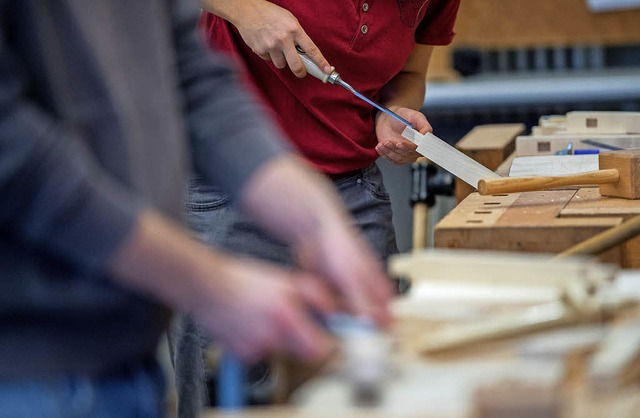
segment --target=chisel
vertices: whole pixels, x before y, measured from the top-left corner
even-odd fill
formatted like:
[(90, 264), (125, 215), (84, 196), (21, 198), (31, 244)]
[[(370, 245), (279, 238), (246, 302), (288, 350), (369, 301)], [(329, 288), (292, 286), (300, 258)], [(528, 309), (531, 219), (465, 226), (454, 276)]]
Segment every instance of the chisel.
[(308, 73), (325, 83), (340, 85), (361, 99), (407, 126), (401, 135), (418, 146), (416, 151), (441, 167), (477, 189), (480, 179), (487, 179), (500, 178), (500, 176), (451, 146), (431, 133), (423, 135), (414, 128), (412, 124), (395, 113), (372, 101), (364, 96), (344, 81), (332, 66), (331, 74), (324, 73), (308, 56), (301, 48), (297, 46), (297, 51), (305, 66)]
[(386, 114), (407, 126), (414, 129), (411, 123), (406, 120), (392, 111), (380, 105), (369, 99), (343, 80), (338, 72), (332, 66), (332, 70), (330, 74), (326, 74), (317, 66), (299, 46), (296, 46), (296, 49), (305, 66), (308, 73), (318, 79), (325, 83), (341, 86), (359, 98)]

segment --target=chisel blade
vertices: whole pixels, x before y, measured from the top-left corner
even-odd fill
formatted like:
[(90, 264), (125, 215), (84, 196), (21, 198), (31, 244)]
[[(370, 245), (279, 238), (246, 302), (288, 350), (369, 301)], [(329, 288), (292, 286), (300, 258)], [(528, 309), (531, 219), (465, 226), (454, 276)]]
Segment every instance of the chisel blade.
[(491, 170), (485, 167), (439, 138), (430, 133), (424, 135), (413, 129), (408, 127), (403, 131), (402, 136), (418, 146), (417, 152), (424, 156), (431, 161), (460, 179), (477, 189), (479, 180), (484, 179), (500, 178), (500, 176)]

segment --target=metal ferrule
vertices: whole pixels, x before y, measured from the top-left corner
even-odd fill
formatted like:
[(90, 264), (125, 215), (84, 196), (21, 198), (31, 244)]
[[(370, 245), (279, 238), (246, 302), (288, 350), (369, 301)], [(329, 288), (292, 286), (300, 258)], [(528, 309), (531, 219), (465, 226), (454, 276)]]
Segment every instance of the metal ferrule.
[(342, 80), (340, 76), (337, 72), (333, 72), (328, 78), (328, 82), (335, 85), (338, 85), (346, 89), (352, 93), (355, 93), (355, 89), (347, 83)]

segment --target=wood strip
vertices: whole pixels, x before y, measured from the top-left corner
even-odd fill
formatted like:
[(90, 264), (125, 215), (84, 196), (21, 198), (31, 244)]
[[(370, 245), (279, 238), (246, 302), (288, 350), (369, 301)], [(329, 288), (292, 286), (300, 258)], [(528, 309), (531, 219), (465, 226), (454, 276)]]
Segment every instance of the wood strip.
[(430, 133), (423, 135), (419, 132), (408, 127), (403, 131), (402, 136), (417, 145), (417, 152), (424, 156), (434, 163), (476, 188), (479, 180), (487, 178), (498, 178), (499, 176), (494, 172), (483, 166), (436, 136)]

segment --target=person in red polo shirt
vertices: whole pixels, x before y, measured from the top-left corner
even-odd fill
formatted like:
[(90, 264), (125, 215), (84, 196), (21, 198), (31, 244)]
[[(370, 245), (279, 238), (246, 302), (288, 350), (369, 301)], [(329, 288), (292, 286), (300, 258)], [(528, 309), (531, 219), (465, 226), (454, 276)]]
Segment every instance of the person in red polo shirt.
[[(433, 46), (450, 44), (454, 35), (453, 28), (460, 0), (330, 0), (316, 1), (282, 0), (278, 1), (250, 0), (239, 1), (203, 0), (205, 11), (201, 19), (201, 25), (209, 46), (228, 53), (243, 69), (245, 81), (258, 97), (268, 104), (280, 126), (309, 162), (332, 179), (362, 232), (383, 260), (397, 251), (390, 201), (375, 161), (380, 156), (396, 164), (411, 163), (418, 157), (413, 144), (400, 136), (404, 125), (361, 100), (343, 88), (308, 77), (295, 48), (299, 45), (327, 74), (333, 65), (344, 80), (369, 98), (386, 106), (410, 122), (421, 133), (432, 130), (426, 118), (419, 110), (424, 102), (426, 72)], [(190, 225), (206, 242), (287, 265), (295, 265), (296, 256), (282, 244), (269, 239), (229, 203), (227, 198), (213, 186), (201, 184), (196, 178), (190, 188)], [(198, 327), (187, 319), (180, 322), (175, 337), (180, 343), (175, 355), (178, 392), (181, 418), (193, 416), (191, 402), (206, 398), (201, 382), (203, 376)]]

